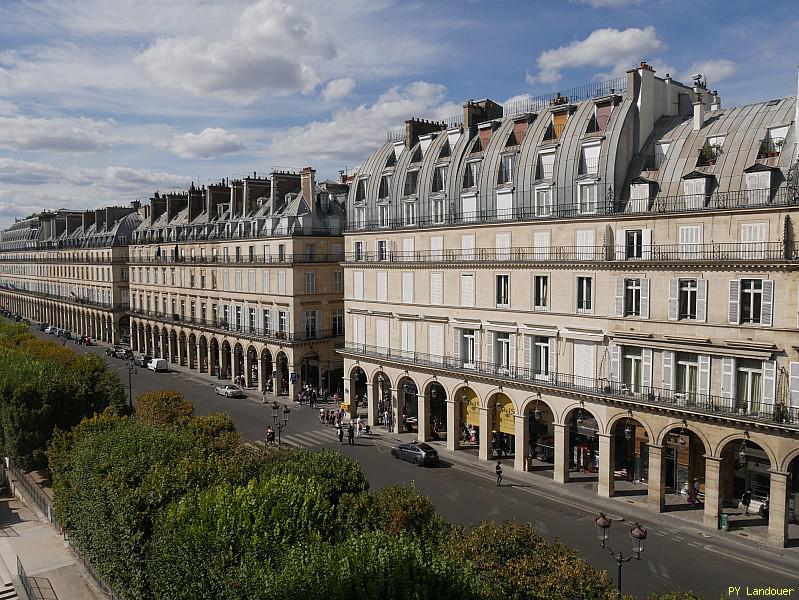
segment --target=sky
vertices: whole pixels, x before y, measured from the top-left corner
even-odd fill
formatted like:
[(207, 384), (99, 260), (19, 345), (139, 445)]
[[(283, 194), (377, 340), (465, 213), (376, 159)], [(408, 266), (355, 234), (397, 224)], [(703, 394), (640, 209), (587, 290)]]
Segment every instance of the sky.
[(467, 99), (488, 98), (500, 102), (556, 91), (621, 75), (644, 59), (655, 67), (657, 74), (689, 82), (693, 73), (702, 72), (726, 107), (796, 94), (799, 19), (794, 0), (747, 1), (741, 0), (437, 0), (0, 0), (0, 228), (36, 211), (62, 208), (85, 209), (147, 200), (155, 190), (163, 192), (254, 173), (266, 174), (274, 167), (316, 167), (318, 179), (335, 178), (341, 169), (351, 173), (386, 137), (386, 131), (412, 117), (445, 118), (458, 115)]

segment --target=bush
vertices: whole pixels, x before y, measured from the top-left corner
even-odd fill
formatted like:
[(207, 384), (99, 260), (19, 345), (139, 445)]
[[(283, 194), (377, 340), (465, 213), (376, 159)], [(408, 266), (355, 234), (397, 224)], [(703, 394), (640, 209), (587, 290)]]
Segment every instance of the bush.
[(179, 423), (184, 422), (193, 415), (193, 405), (179, 392), (171, 390), (160, 390), (139, 394), (136, 399), (137, 405), (134, 413), (137, 420), (150, 425), (159, 425)]

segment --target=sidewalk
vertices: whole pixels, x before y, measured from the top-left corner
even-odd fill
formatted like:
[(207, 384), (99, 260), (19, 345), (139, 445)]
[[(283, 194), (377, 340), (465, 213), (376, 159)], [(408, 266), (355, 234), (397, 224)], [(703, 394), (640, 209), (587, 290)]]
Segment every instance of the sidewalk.
[(12, 582), (23, 599), (22, 587), (17, 574), (17, 557), (21, 561), (31, 585), (38, 590), (42, 598), (62, 600), (103, 600), (107, 597), (96, 589), (66, 542), (46, 520), (42, 520), (27, 506), (17, 498), (5, 497), (0, 499), (0, 581), (4, 584)]

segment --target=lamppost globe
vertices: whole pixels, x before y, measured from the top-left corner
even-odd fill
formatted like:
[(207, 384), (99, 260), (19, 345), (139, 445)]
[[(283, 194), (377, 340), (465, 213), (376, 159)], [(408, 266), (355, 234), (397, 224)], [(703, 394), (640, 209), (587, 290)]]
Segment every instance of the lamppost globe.
[(632, 429), (631, 424), (627, 423), (624, 429), (624, 435), (626, 440), (628, 441), (632, 439)]
[(595, 520), (595, 524), (597, 536), (598, 540), (600, 541), (603, 549), (609, 537), (609, 530), (611, 526), (611, 521), (603, 514), (605, 513), (600, 513), (598, 517)]
[(632, 543), (632, 549), (636, 559), (639, 559), (641, 553), (644, 549), (644, 541), (647, 536), (647, 531), (639, 523), (635, 523), (634, 527), (630, 531), (630, 535)]

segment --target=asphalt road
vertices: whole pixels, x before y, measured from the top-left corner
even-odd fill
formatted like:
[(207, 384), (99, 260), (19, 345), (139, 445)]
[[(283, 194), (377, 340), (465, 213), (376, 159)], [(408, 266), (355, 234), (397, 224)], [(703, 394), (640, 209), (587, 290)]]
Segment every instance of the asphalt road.
[[(578, 549), (588, 561), (616, 577), (616, 563), (606, 550), (600, 548), (593, 523), (597, 510), (591, 507), (591, 493), (580, 502), (541, 495), (533, 486), (512, 486), (497, 488), (491, 473), (458, 464), (446, 464), (436, 468), (423, 468), (392, 458), (386, 435), (360, 440), (355, 447), (340, 446), (332, 430), (319, 424), (318, 411), (304, 406), (293, 406), (288, 427), (283, 432), (283, 442), (312, 448), (323, 447), (340, 448), (343, 453), (359, 461), (374, 488), (412, 482), (420, 492), (430, 497), (441, 514), (450, 521), (465, 524), (488, 520), (514, 519), (533, 523), (542, 535), (558, 538), (568, 546)], [(650, 533), (641, 560), (627, 563), (623, 571), (624, 592), (643, 596), (654, 591), (677, 588), (702, 592), (709, 600), (727, 596), (729, 586), (742, 586), (741, 598), (746, 587), (794, 587), (799, 598), (799, 567), (774, 554), (706, 533), (690, 525), (652, 513), (644, 525)], [(270, 407), (261, 404), (260, 394), (251, 393), (249, 398), (231, 399), (216, 396), (211, 381), (185, 372), (156, 373), (140, 368), (132, 376), (133, 394), (159, 389), (176, 389), (192, 401), (197, 415), (223, 411), (231, 416), (245, 440), (264, 440), (266, 425), (272, 422)], [(630, 547), (627, 522), (611, 528), (610, 546), (627, 554)], [(123, 361), (109, 357), (108, 364), (119, 373), (123, 384), (128, 384), (128, 373)], [(104, 353), (104, 347), (85, 348), (70, 344), (78, 352)], [(789, 560), (799, 561), (796, 548), (786, 551)], [(508, 463), (505, 475), (513, 470)]]

